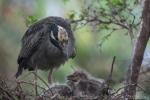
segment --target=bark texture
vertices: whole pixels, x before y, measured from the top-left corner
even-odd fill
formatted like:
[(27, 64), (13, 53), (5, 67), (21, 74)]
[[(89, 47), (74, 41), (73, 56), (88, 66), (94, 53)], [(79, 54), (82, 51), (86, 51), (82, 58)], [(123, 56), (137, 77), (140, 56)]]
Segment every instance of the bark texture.
[(128, 98), (128, 100), (132, 100), (135, 99), (136, 92), (136, 88), (138, 80), (140, 70), (143, 58), (144, 52), (148, 42), (150, 35), (150, 0), (145, 0), (145, 3), (144, 8), (142, 14), (142, 27), (140, 31), (140, 33), (137, 39), (137, 41), (135, 45), (132, 61), (130, 67), (129, 65), (130, 70), (128, 74), (129, 74), (129, 77), (127, 81), (127, 84), (128, 88), (127, 86), (125, 93), (126, 91), (126, 98)]

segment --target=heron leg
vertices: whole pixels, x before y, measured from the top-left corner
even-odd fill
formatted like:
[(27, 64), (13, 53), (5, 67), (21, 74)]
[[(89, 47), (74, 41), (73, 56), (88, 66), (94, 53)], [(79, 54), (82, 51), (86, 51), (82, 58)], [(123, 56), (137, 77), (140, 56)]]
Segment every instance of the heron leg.
[(37, 65), (34, 72), (34, 79), (35, 91), (36, 97), (38, 95), (38, 91), (37, 84)]
[(48, 83), (51, 84), (52, 84), (52, 79), (53, 81), (52, 76), (53, 69), (50, 69), (48, 77)]

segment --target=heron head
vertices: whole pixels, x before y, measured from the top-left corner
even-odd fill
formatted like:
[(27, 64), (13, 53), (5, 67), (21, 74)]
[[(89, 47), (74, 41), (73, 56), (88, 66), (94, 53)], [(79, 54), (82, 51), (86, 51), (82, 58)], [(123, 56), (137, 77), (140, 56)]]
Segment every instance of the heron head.
[(67, 29), (65, 29), (62, 27), (58, 25), (54, 24), (52, 24), (51, 28), (50, 39), (51, 41), (54, 45), (55, 46), (60, 50), (61, 50), (62, 53), (68, 58), (69, 57), (68, 52), (69, 52), (68, 49), (68, 41), (69, 37), (68, 39), (68, 34), (66, 30)]

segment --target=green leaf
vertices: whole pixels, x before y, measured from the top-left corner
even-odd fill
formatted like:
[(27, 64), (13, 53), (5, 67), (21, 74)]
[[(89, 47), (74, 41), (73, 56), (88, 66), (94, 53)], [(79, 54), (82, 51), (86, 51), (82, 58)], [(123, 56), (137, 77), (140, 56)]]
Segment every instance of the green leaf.
[(111, 0), (112, 3), (115, 7), (115, 5), (118, 6), (116, 5), (122, 6), (124, 4), (124, 0)]
[(72, 11), (70, 13), (69, 11), (68, 17), (69, 15), (69, 19), (73, 20), (75, 17), (75, 13), (76, 12)]
[(36, 22), (37, 22), (38, 18), (37, 20), (37, 17), (33, 16), (28, 16), (26, 19), (26, 25), (27, 27), (31, 25)]

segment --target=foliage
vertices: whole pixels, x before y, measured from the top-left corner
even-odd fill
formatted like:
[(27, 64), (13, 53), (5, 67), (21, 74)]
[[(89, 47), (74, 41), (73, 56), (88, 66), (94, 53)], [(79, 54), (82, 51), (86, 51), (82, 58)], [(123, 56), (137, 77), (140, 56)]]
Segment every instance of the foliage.
[(26, 21), (26, 26), (28, 27), (39, 20), (37, 18), (36, 16), (27, 16)]
[[(140, 22), (141, 13), (139, 13), (139, 9), (141, 12), (142, 8), (139, 4), (134, 4), (137, 2), (135, 1), (129, 2), (129, 0), (96, 0), (93, 2), (88, 3), (90, 4), (85, 5), (84, 4), (83, 10), (81, 10), (80, 14), (75, 13), (73, 10), (69, 16), (69, 17), (72, 21), (70, 22), (80, 25), (80, 24), (83, 25), (79, 27), (81, 27), (88, 24), (92, 25), (94, 24), (98, 31), (99, 30), (115, 30), (113, 31), (125, 29), (129, 35), (132, 40), (134, 38), (134, 34), (136, 34), (138, 26), (139, 26)], [(137, 16), (137, 12), (138, 10), (138, 14)], [(85, 3), (86, 4), (86, 0)]]

